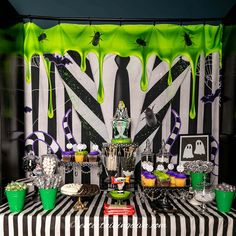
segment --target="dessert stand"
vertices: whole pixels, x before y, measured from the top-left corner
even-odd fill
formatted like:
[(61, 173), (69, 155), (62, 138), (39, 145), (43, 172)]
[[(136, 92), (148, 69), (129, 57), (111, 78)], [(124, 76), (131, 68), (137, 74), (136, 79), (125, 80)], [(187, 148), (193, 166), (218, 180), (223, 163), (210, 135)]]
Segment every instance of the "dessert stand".
[[(63, 167), (65, 169), (65, 173), (69, 173), (74, 169), (75, 171), (80, 168), (80, 171), (83, 173), (88, 174), (92, 171), (92, 167), (97, 167), (97, 166), (101, 169), (102, 166), (100, 165), (102, 164), (100, 160), (99, 160), (95, 162), (83, 162), (79, 163), (75, 162), (66, 162), (60, 161), (58, 164), (59, 167)], [(88, 167), (87, 170), (85, 170), (81, 167)], [(100, 174), (101, 172), (103, 170), (100, 170)]]
[(99, 189), (98, 185), (92, 184), (83, 184), (81, 188), (76, 194), (72, 194), (61, 191), (62, 194), (71, 197), (77, 197), (77, 201), (74, 206), (73, 208), (76, 212), (77, 211), (81, 209), (84, 210), (89, 209), (82, 203), (81, 198), (84, 197), (92, 197), (100, 193), (100, 189)]
[(143, 193), (142, 197), (146, 197), (150, 200), (150, 204), (152, 208), (154, 213), (159, 212), (175, 213), (177, 211), (170, 202), (170, 199), (176, 199), (176, 198), (184, 200), (189, 197), (188, 196), (189, 188), (188, 186), (182, 187), (170, 187), (162, 186), (164, 187), (159, 186), (153, 187), (142, 187), (141, 185), (141, 190)]

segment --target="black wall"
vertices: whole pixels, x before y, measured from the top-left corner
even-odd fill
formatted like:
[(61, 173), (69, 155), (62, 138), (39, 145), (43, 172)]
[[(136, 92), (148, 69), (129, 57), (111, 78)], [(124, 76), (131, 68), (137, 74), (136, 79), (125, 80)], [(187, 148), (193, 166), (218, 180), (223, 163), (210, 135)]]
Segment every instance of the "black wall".
[[(223, 88), (222, 101), (221, 124), (220, 147), (220, 154), (219, 181), (228, 183), (236, 186), (236, 174), (235, 170), (236, 164), (235, 150), (236, 144), (236, 106), (235, 102), (236, 98), (236, 5), (233, 7), (225, 18), (224, 22), (223, 39), (223, 66), (222, 64), (223, 72)], [(234, 207), (236, 207), (236, 201), (234, 201)]]
[[(24, 154), (23, 145), (22, 141), (19, 139), (24, 130), (24, 121), (23, 117), (24, 115), (23, 108), (24, 104), (23, 75), (23, 60), (19, 61), (18, 56), (12, 55), (0, 54), (0, 202), (2, 199), (4, 186), (9, 182), (23, 176), (21, 165), (22, 165), (21, 161)], [(0, 15), (0, 29), (5, 29), (19, 22), (18, 14), (12, 6), (5, 1), (1, 2)]]

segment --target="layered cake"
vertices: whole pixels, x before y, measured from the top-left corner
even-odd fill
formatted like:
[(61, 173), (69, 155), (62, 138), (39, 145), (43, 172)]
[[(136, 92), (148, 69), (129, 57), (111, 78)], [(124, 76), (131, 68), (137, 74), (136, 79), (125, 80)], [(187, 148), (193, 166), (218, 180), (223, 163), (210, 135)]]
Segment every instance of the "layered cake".
[(82, 184), (81, 184), (69, 183), (71, 184), (66, 184), (61, 187), (61, 193), (68, 195), (76, 195), (78, 193), (82, 186)]

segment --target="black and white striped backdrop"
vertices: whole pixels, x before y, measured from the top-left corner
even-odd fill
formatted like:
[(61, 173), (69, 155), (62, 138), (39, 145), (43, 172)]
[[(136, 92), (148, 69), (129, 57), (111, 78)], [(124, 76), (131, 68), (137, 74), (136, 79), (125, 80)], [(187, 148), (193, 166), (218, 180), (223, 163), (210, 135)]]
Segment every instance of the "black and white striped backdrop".
[[(43, 61), (48, 55), (40, 56), (36, 55), (31, 58), (31, 83), (25, 82), (25, 136), (33, 138), (32, 133), (39, 131), (36, 138), (44, 142), (34, 142), (29, 138), (26, 142), (26, 146), (34, 145), (37, 155), (45, 154), (47, 149), (45, 141), (50, 146), (52, 142), (56, 151), (64, 150), (69, 138), (73, 137), (77, 143), (86, 143), (88, 147), (93, 143), (99, 144), (100, 148), (103, 142), (109, 142), (112, 138), (112, 119), (119, 100), (123, 100), (127, 106), (131, 120), (131, 137), (134, 142), (139, 144), (141, 153), (145, 145), (147, 138), (151, 141), (153, 152), (157, 153), (161, 146), (162, 138), (167, 144), (168, 150), (173, 156), (173, 162), (178, 154), (178, 134), (210, 134), (214, 151), (214, 157), (215, 166), (213, 174), (217, 182), (218, 168), (219, 113), (220, 96), (215, 96), (221, 87), (220, 76), (220, 61), (218, 53), (213, 53), (207, 57), (201, 56), (197, 68), (196, 91), (195, 101), (196, 109), (196, 118), (191, 120), (189, 116), (192, 93), (192, 80), (189, 62), (183, 57), (177, 57), (172, 66), (171, 71), (173, 83), (168, 86), (168, 65), (155, 56), (151, 57), (147, 65), (147, 69), (149, 81), (149, 89), (144, 93), (139, 86), (142, 73), (142, 66), (138, 58), (134, 57), (123, 58), (116, 55), (110, 54), (105, 57), (103, 68), (104, 101), (101, 105), (96, 101), (99, 78), (99, 69), (97, 57), (91, 53), (87, 56), (87, 68), (85, 72), (81, 72), (80, 65), (81, 60), (78, 53), (74, 51), (68, 51), (65, 56), (71, 62), (64, 65), (52, 63), (50, 74), (52, 90), (52, 102), (54, 113), (52, 118), (47, 117), (50, 97), (49, 82)], [(152, 109), (158, 121), (156, 125), (150, 127), (147, 123), (145, 112), (147, 108)], [(67, 119), (69, 129), (65, 130), (63, 126), (64, 115), (71, 109)]]
[(115, 236), (126, 235), (151, 236), (159, 235), (182, 236), (186, 235), (191, 236), (209, 236), (213, 235), (226, 236), (232, 236), (236, 234), (236, 211), (232, 210), (227, 214), (221, 213), (217, 211), (215, 203), (208, 204), (208, 210), (210, 211), (203, 215), (196, 211), (201, 207), (191, 205), (188, 201), (184, 201), (179, 199), (173, 199), (169, 200), (178, 211), (178, 213), (160, 213), (154, 214), (147, 199), (142, 202), (138, 194), (134, 194), (127, 202), (135, 207), (135, 214), (132, 216), (105, 216), (103, 213), (103, 207), (104, 203), (115, 203), (109, 197), (108, 199), (106, 192), (102, 192), (92, 199), (85, 199), (84, 203), (88, 208), (88, 210), (73, 211), (74, 202), (72, 198), (62, 195), (58, 196), (55, 209), (48, 211), (44, 211), (41, 202), (36, 202), (28, 201), (25, 206), (24, 210), (20, 213), (12, 214), (10, 213), (8, 204), (0, 206), (0, 236), (28, 236), (32, 235), (49, 236), (55, 235), (59, 236), (90, 235), (95, 235), (99, 236), (104, 235)]

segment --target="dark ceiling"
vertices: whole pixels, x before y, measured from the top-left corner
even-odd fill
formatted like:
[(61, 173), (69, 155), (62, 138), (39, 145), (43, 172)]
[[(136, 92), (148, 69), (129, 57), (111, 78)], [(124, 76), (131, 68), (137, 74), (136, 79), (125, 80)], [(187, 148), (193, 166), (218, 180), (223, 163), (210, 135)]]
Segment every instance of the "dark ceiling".
[[(121, 0), (117, 1), (105, 0), (51, 0), (8, 0), (20, 15), (34, 15), (64, 17), (95, 17), (118, 18), (201, 18), (199, 19), (217, 17), (224, 17), (229, 11), (235, 3), (235, 0), (198, 0), (194, 1), (188, 0), (164, 0), (160, 1), (156, 0)], [(50, 26), (58, 22), (52, 22), (40, 21), (39, 24), (44, 27)]]

